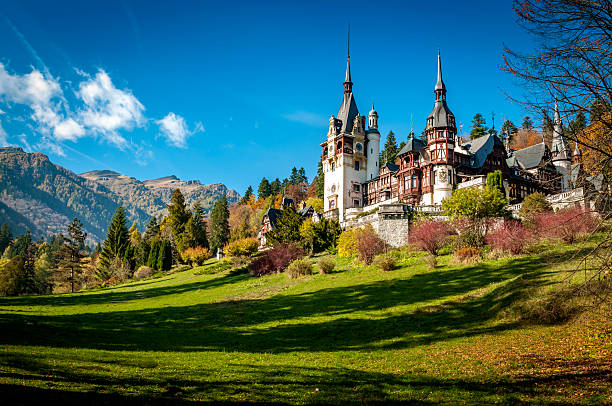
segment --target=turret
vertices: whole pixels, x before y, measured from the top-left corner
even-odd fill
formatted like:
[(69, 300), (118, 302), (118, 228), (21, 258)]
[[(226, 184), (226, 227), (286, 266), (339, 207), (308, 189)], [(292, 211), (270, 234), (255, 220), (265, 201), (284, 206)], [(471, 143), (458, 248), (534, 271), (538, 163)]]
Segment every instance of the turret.
[(378, 131), (378, 115), (375, 109), (373, 103), (372, 108), (373, 109), (369, 112), (368, 117), (368, 129), (371, 131), (375, 130)]
[(583, 162), (582, 161), (582, 154), (577, 142), (576, 141), (572, 159), (572, 160), (574, 164)]
[(379, 171), (379, 162), (380, 140), (381, 136), (378, 130), (378, 115), (373, 104), (372, 109), (368, 115), (368, 128), (366, 146), (367, 167), (366, 180), (370, 180), (376, 177)]

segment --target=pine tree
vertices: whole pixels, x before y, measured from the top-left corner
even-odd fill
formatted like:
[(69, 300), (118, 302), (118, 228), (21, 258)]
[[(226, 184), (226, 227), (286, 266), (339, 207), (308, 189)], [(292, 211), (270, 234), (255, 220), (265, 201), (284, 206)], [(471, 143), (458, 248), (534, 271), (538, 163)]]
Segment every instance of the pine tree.
[(133, 247), (137, 247), (140, 242), (142, 238), (142, 237), (137, 227), (136, 222), (135, 220), (128, 231), (128, 232), (130, 236), (130, 242)]
[(504, 140), (508, 137), (508, 142), (510, 142), (515, 134), (516, 134), (518, 130), (516, 126), (509, 120), (505, 120), (504, 124), (502, 125), (501, 132), (502, 136)]
[(290, 184), (294, 185), (299, 183), (299, 176), (298, 171), (296, 167), (293, 167), (289, 178), (289, 184)]
[(211, 230), (209, 242), (212, 254), (215, 255), (218, 249), (224, 247), (228, 242), (230, 233), (229, 222), (229, 212), (226, 195), (223, 195), (223, 197), (216, 201), (211, 211), (210, 219), (211, 225)]
[(103, 244), (103, 248), (100, 254), (98, 270), (98, 274), (101, 279), (107, 279), (111, 276), (110, 267), (114, 260), (119, 260), (123, 261), (129, 246), (130, 246), (130, 241), (128, 231), (126, 224), (125, 210), (120, 206), (115, 213), (110, 223), (106, 238)]
[(472, 129), (470, 133), (470, 139), (473, 140), (481, 137), (486, 135), (488, 130), (486, 126), (486, 121), (484, 117), (480, 113), (476, 113), (472, 121)]
[(533, 128), (533, 122), (529, 116), (525, 116), (522, 123), (522, 128), (525, 130), (532, 130)]
[(322, 162), (320, 159), (318, 162), (318, 166), (316, 178), (316, 195), (319, 199), (323, 199), (324, 197), (324, 175)]
[(282, 187), (279, 178), (276, 178), (270, 185), (271, 196), (272, 195), (277, 195), (282, 193)]
[(239, 204), (244, 204), (248, 203), (251, 197), (252, 195), (253, 197), (253, 190), (252, 186), (249, 185), (244, 195)]
[(308, 179), (306, 175), (305, 169), (302, 166), (298, 171), (298, 184), (303, 183), (308, 183)]
[(399, 151), (396, 139), (394, 134), (392, 130), (388, 134), (386, 140), (384, 148), (380, 154), (380, 167), (384, 166), (387, 162), (393, 164), (396, 158)]
[(158, 260), (160, 248), (160, 241), (156, 240), (155, 240), (151, 246), (147, 261), (147, 266), (154, 269), (158, 269)]
[[(87, 235), (82, 229), (82, 223), (75, 217), (67, 229), (69, 236), (63, 236), (63, 245), (60, 252), (60, 260), (58, 265), (58, 269), (60, 273), (59, 278), (60, 280), (69, 282), (71, 286), (71, 292), (74, 292), (74, 286), (77, 279), (77, 276), (81, 274), (83, 270), (82, 260), (85, 256), (81, 250)], [(63, 276), (62, 273), (67, 273), (69, 276)]]
[(193, 205), (192, 215), (187, 224), (185, 232), (185, 236), (186, 246), (183, 248), (190, 248), (201, 247), (208, 248), (208, 242), (205, 224), (203, 218), (204, 214), (200, 204), (197, 202)]
[(4, 223), (0, 228), (0, 255), (3, 255), (2, 254), (9, 245), (12, 240), (12, 234), (11, 229), (8, 223)]
[(570, 122), (568, 129), (568, 138), (576, 140), (578, 137), (587, 126), (585, 114), (581, 111), (576, 114), (576, 115), (573, 121)]
[(179, 250), (182, 250), (182, 240), (186, 225), (191, 215), (189, 211), (186, 207), (184, 196), (179, 189), (175, 189), (171, 198), (171, 202), (167, 205), (169, 213), (168, 218), (169, 224), (176, 242), (179, 247)]
[(261, 198), (266, 198), (271, 195), (271, 187), (269, 182), (264, 176), (261, 181), (258, 190), (258, 198), (263, 199)]
[(156, 218), (155, 217), (151, 217), (150, 221), (143, 236), (143, 240), (147, 242), (148, 244), (152, 244), (154, 238), (158, 236), (160, 232), (160, 228)]
[(156, 269), (163, 271), (167, 271), (171, 269), (172, 265), (172, 250), (170, 242), (163, 239), (160, 244), (159, 249), (157, 260), (157, 265)]
[(300, 229), (302, 222), (302, 217), (298, 214), (293, 206), (290, 205), (283, 208), (279, 217), (277, 220), (275, 230), (266, 234), (266, 238), (271, 244), (278, 243), (297, 242), (301, 240)]
[(8, 257), (9, 259), (19, 255), (23, 259), (26, 255), (28, 247), (32, 244), (32, 240), (29, 228), (26, 233), (16, 238), (14, 242), (9, 247)]

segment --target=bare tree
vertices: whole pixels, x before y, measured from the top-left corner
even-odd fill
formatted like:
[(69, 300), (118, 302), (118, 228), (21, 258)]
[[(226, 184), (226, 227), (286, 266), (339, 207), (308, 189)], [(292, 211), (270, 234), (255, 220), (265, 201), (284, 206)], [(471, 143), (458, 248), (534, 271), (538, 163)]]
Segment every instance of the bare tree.
[[(505, 46), (502, 69), (514, 75), (529, 92), (525, 100), (513, 99), (540, 115), (546, 111), (550, 111), (553, 104), (558, 103), (561, 114), (568, 121), (580, 114), (590, 117), (591, 124), (583, 130), (566, 132), (566, 138), (579, 146), (586, 153), (597, 158), (590, 161), (596, 163), (591, 173), (596, 172), (602, 181), (599, 191), (601, 201), (610, 202), (610, 185), (612, 181), (612, 0), (515, 0), (514, 5), (518, 23), (530, 33), (536, 45), (535, 52), (528, 54), (516, 52)], [(612, 236), (606, 238), (583, 258), (585, 265), (594, 270), (588, 278), (590, 282), (593, 278), (611, 280)], [(599, 208), (602, 219), (601, 226), (605, 227), (611, 216), (611, 207), (607, 204)]]

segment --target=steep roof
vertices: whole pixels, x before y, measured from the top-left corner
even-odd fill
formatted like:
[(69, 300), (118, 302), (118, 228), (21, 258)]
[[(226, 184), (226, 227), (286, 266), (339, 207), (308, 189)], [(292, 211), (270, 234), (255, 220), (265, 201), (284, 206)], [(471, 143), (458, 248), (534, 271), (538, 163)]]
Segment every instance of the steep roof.
[(270, 208), (265, 214), (268, 218), (273, 229), (276, 228), (276, 224), (279, 217), (280, 217), (281, 211), (281, 210), (273, 208)]
[(515, 165), (522, 169), (529, 169), (534, 168), (541, 164), (545, 157), (547, 153), (548, 147), (542, 142), (523, 149), (517, 150), (513, 152), (513, 156)]
[(492, 151), (495, 145), (503, 147), (503, 143), (497, 136), (493, 135), (487, 135), (482, 137), (476, 138), (476, 139), (464, 144), (463, 147), (465, 149), (469, 152), (472, 158), (472, 165), (474, 168), (478, 168), (482, 167), (487, 158)]
[(426, 146), (425, 142), (419, 139), (412, 137), (410, 137), (402, 149), (399, 151), (398, 156), (412, 151), (420, 151), (424, 150)]
[(344, 94), (343, 100), (338, 113), (337, 118), (342, 121), (341, 129), (341, 133), (351, 133), (353, 128), (353, 124), (354, 120), (359, 114), (354, 97), (352, 91)]
[(454, 127), (454, 119), (452, 122), (449, 118), (454, 116), (447, 104), (445, 100), (437, 100), (432, 111), (428, 117), (429, 118), (434, 117), (433, 127)]

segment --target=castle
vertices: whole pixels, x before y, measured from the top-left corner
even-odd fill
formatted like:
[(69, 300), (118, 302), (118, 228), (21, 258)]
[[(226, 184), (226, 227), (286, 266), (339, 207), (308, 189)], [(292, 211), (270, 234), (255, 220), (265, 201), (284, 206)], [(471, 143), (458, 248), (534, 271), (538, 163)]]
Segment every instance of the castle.
[[(550, 148), (543, 142), (521, 150), (513, 151), (495, 135), (487, 135), (468, 142), (457, 136), (456, 118), (447, 104), (447, 90), (443, 79), (441, 58), (438, 52), (437, 79), (434, 89), (434, 106), (426, 121), (426, 141), (416, 138), (412, 130), (404, 146), (399, 152), (396, 161), (379, 167), (380, 135), (378, 127), (378, 114), (373, 106), (367, 118), (360, 115), (353, 91), (349, 55), (347, 61), (343, 99), (337, 116), (331, 116), (325, 141), (321, 143), (324, 178), (324, 217), (338, 219), (342, 224), (385, 203), (401, 203), (406, 209), (439, 212), (443, 199), (450, 197), (454, 189), (466, 187), (484, 187), (487, 173), (497, 170), (502, 171), (503, 185), (510, 203), (520, 203), (529, 193), (540, 192), (549, 195), (573, 190), (581, 172), (580, 151), (577, 146), (572, 154), (564, 138), (562, 125), (558, 109), (555, 103), (553, 140)], [(401, 210), (396, 216), (401, 218)]]

